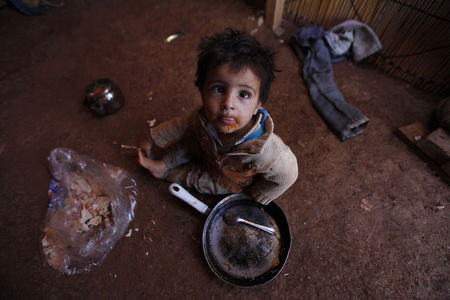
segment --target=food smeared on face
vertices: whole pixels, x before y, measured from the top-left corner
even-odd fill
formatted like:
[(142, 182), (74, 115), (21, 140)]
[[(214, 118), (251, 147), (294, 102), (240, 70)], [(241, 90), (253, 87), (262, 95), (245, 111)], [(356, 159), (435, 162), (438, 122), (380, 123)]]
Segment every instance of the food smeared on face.
[(207, 73), (205, 85), (202, 91), (202, 98), (205, 114), (207, 118), (218, 132), (224, 134), (231, 133), (244, 127), (249, 123), (252, 117), (258, 110), (261, 105), (259, 98), (260, 80), (249, 67), (239, 70), (232, 69), (229, 64), (222, 64), (215, 68), (210, 69)]
[(236, 123), (231, 124), (233, 125), (228, 125), (228, 132), (230, 133), (236, 130), (238, 126), (238, 125), (237, 121)]
[(228, 126), (228, 132), (230, 132), (230, 133), (236, 130), (237, 126), (237, 123), (236, 125)]

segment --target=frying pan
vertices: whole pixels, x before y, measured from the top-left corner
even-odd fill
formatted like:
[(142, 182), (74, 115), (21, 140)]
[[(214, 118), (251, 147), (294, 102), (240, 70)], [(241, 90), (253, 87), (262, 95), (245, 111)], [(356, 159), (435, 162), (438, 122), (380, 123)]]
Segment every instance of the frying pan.
[[(208, 216), (203, 228), (202, 239), (203, 252), (210, 269), (221, 279), (230, 284), (243, 287), (252, 287), (266, 284), (275, 278), (282, 270), (287, 260), (291, 244), (291, 236), (287, 220), (282, 210), (273, 201), (267, 205), (263, 205), (253, 200), (250, 196), (243, 194), (231, 194), (223, 199), (211, 209), (205, 204), (193, 196), (178, 184), (172, 183), (169, 188), (170, 192), (196, 209), (203, 214), (207, 214)], [(232, 214), (257, 224), (274, 228), (276, 234), (271, 234), (249, 225), (241, 223), (231, 224), (226, 222), (226, 214)]]

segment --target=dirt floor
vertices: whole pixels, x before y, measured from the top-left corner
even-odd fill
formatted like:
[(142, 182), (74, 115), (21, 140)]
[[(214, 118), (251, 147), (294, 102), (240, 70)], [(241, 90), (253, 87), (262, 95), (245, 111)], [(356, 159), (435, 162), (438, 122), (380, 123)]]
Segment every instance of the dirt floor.
[[(263, 44), (276, 49), (279, 72), (266, 107), (275, 121), (275, 130), (293, 150), (299, 161), (299, 180), (276, 201), (288, 218), (292, 236), (291, 252), (283, 271), (267, 285), (248, 289), (236, 287), (223, 282), (210, 270), (203, 256), (201, 238), (205, 217), (168, 193), (168, 183), (155, 180), (131, 158), (120, 156), (119, 144), (136, 144), (148, 129), (147, 121), (156, 119), (157, 124), (187, 111), (200, 102), (199, 94), (193, 84), (196, 67), (196, 47), (201, 37), (231, 26), (249, 31), (257, 28), (256, 20), (262, 6), (248, 1), (182, 1), (178, 0), (152, 1), (86, 0), (82, 1), (65, 1), (63, 8), (55, 8), (45, 15), (28, 17), (9, 7), (0, 8), (0, 194), (2, 205), (0, 216), (0, 299), (142, 299), (146, 298), (193, 299), (450, 299), (449, 273), (450, 245), (449, 206), (450, 188), (394, 134), (396, 128), (418, 121), (426, 123), (440, 98), (416, 89), (404, 82), (388, 77), (367, 63), (356, 65), (347, 61), (334, 64), (335, 80), (348, 102), (360, 109), (371, 121), (363, 135), (341, 143), (328, 128), (312, 106), (304, 83), (300, 75), (301, 64), (285, 39), (278, 38), (263, 24), (255, 35)], [(120, 240), (100, 266), (87, 273), (71, 276), (59, 274), (44, 263), (40, 242), (48, 205), (47, 189), (51, 178), (47, 160), (48, 153), (55, 147), (66, 147), (129, 171), (137, 183), (139, 190), (135, 216), (128, 228), (140, 230)], [(125, 106), (117, 113), (104, 118), (96, 118), (82, 105), (87, 84), (102, 77), (112, 78), (121, 88), (126, 98)], [(187, 34), (169, 43), (163, 43), (166, 37), (180, 29)]]

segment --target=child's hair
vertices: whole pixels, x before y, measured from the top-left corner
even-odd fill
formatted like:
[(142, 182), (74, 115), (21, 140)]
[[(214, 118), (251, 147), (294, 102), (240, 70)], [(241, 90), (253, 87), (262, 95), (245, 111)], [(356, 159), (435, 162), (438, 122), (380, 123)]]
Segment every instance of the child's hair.
[(271, 84), (275, 78), (274, 72), (276, 72), (274, 61), (274, 53), (268, 49), (263, 47), (254, 37), (245, 32), (230, 28), (226, 28), (224, 32), (217, 33), (211, 36), (201, 39), (198, 49), (199, 51), (195, 85), (201, 90), (203, 89), (207, 73), (210, 68), (214, 68), (224, 64), (229, 63), (232, 70), (239, 71), (247, 67), (251, 69), (260, 80), (259, 100), (264, 104), (268, 98)]

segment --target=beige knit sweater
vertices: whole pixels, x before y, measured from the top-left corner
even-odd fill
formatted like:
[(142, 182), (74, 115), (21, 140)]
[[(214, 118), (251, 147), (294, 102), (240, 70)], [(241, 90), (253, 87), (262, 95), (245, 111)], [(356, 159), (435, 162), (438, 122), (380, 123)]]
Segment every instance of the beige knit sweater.
[[(237, 141), (234, 147), (227, 153), (220, 155), (217, 150), (220, 141), (214, 129), (204, 116), (201, 108), (161, 124), (151, 129), (151, 137), (156, 145), (167, 150), (163, 158), (169, 170), (166, 180), (173, 182), (177, 182), (188, 187), (193, 187), (202, 193), (220, 194), (244, 192), (250, 195), (255, 200), (263, 204), (267, 204), (281, 195), (297, 180), (298, 172), (297, 159), (290, 149), (273, 131), (274, 125), (269, 114), (265, 120), (265, 131), (263, 135), (257, 138), (240, 144), (241, 139)], [(254, 125), (244, 136), (245, 137), (260, 128), (261, 113), (259, 114)]]

